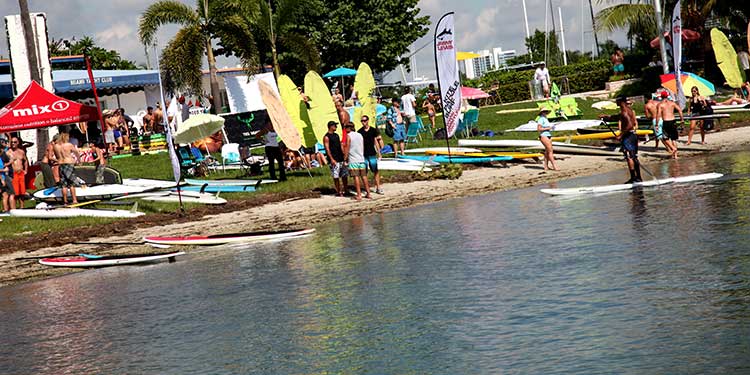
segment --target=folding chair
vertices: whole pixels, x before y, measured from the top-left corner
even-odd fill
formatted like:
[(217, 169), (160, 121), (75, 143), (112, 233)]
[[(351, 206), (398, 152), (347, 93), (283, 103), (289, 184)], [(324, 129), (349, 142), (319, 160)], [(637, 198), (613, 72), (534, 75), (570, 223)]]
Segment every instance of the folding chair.
[(418, 143), (419, 141), (419, 125), (416, 123), (412, 123), (414, 124), (410, 124), (407, 131), (405, 143)]

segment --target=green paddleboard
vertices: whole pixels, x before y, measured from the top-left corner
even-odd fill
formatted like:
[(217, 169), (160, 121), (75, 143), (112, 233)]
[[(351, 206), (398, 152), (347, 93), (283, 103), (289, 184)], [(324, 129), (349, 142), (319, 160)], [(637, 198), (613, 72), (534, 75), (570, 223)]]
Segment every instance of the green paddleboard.
[[(315, 71), (311, 71), (306, 74), (304, 81), (304, 90), (309, 99), (309, 106), (308, 113), (313, 129), (316, 138), (318, 142), (323, 143), (323, 138), (327, 131), (327, 122), (332, 121), (339, 122), (338, 115), (330, 93), (325, 83), (319, 74)], [(337, 130), (341, 131), (342, 127), (340, 125)]]
[(377, 103), (376, 98), (373, 97), (373, 92), (376, 86), (372, 71), (368, 64), (363, 62), (359, 65), (355, 79), (354, 85), (354, 89), (357, 93), (358, 98), (362, 106), (355, 108), (353, 122), (358, 125), (357, 128), (361, 127), (362, 125), (360, 120), (362, 115), (367, 115), (370, 120), (370, 126), (375, 126), (376, 107)]
[(278, 81), (278, 86), (282, 102), (289, 115), (298, 131), (302, 136), (302, 142), (307, 147), (312, 147), (317, 143), (317, 139), (308, 115), (308, 110), (304, 101), (302, 100), (296, 85), (287, 75), (280, 75)]
[(710, 31), (712, 44), (717, 63), (725, 78), (729, 86), (733, 88), (740, 88), (743, 82), (737, 59), (737, 55), (735, 50), (725, 34), (716, 28), (715, 28)]

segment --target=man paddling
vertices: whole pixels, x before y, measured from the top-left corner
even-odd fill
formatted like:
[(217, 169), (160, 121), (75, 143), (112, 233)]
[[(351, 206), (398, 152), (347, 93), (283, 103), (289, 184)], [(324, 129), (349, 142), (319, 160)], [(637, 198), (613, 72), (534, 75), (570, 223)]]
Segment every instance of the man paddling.
[(638, 145), (638, 141), (636, 133), (636, 118), (634, 112), (630, 107), (630, 103), (626, 96), (621, 96), (616, 99), (617, 104), (620, 108), (620, 119), (618, 123), (618, 128), (620, 132), (618, 138), (622, 144), (622, 149), (627, 162), (630, 175), (630, 179), (624, 184), (631, 184), (637, 182), (642, 182), (640, 170), (640, 164), (637, 157)]
[(677, 159), (677, 146), (676, 142), (679, 137), (677, 126), (674, 113), (676, 110), (679, 114), (681, 124), (684, 120), (683, 115), (682, 108), (674, 102), (667, 91), (661, 91), (662, 102), (657, 106), (657, 123), (663, 124), (663, 132), (668, 138), (664, 140), (665, 144), (669, 144), (671, 147), (671, 156), (673, 159)]

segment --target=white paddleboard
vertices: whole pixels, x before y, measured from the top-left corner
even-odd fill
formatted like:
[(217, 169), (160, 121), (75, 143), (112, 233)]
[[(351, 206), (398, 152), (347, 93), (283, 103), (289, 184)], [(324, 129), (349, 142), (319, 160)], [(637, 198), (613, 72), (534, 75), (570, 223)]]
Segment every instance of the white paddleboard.
[[(428, 148), (405, 149), (405, 153), (415, 153), (426, 154), (431, 152), (435, 153), (439, 153), (448, 152), (448, 147), (432, 147)], [(450, 150), (453, 153), (479, 153), (483, 151), (475, 148), (457, 147), (451, 147)]]
[(715, 113), (722, 113), (735, 112), (750, 111), (750, 102), (745, 104), (723, 105), (713, 105), (712, 108)]
[[(150, 187), (140, 186), (131, 186), (119, 184), (105, 184), (101, 185), (76, 187), (76, 196), (79, 201), (94, 200), (104, 200), (127, 195), (140, 193), (150, 189)], [(36, 200), (41, 201), (62, 201), (62, 192), (60, 188), (50, 188), (37, 191), (33, 195)]]
[(82, 217), (111, 218), (135, 218), (146, 214), (141, 212), (126, 210), (89, 209), (75, 208), (58, 208), (56, 209), (16, 209), (10, 210), (10, 216), (17, 217), (43, 219), (54, 219), (61, 218)]
[(163, 254), (143, 255), (106, 256), (98, 258), (89, 258), (84, 256), (64, 257), (55, 257), (40, 259), (39, 263), (47, 266), (66, 267), (96, 267), (120, 265), (141, 263), (157, 261), (157, 260), (173, 258), (179, 255), (183, 255), (186, 253), (181, 251)]
[[(214, 204), (213, 205), (225, 204), (227, 203), (226, 199), (218, 197), (213, 194), (194, 192), (181, 191), (182, 203)], [(139, 197), (139, 199), (146, 201), (174, 203), (179, 203), (180, 200), (176, 192), (165, 195), (155, 195)]]
[(724, 175), (718, 173), (703, 174), (679, 177), (672, 177), (655, 180), (650, 180), (642, 182), (630, 184), (624, 184), (606, 185), (585, 187), (573, 188), (551, 189), (541, 189), (540, 192), (551, 195), (576, 195), (602, 193), (625, 190), (641, 187), (657, 186), (666, 184), (694, 182), (720, 178)]
[(423, 162), (414, 160), (402, 159), (384, 158), (378, 161), (378, 170), (403, 171), (422, 171), (429, 172), (433, 170), (429, 166), (439, 165), (438, 163), (430, 162)]
[(245, 243), (274, 240), (297, 237), (313, 233), (316, 229), (303, 229), (301, 230), (271, 231), (267, 232), (262, 232), (240, 233), (203, 236), (149, 236), (142, 238), (145, 242), (164, 245), (215, 245), (231, 243)]
[(175, 187), (177, 185), (174, 181), (153, 179), (133, 178), (127, 178), (122, 181), (122, 185), (132, 186), (154, 188), (163, 188), (163, 189)]
[[(570, 131), (575, 130), (579, 128), (585, 128), (594, 127), (607, 124), (600, 120), (570, 120), (572, 121), (555, 122), (549, 124), (553, 127), (553, 131)], [(532, 132), (537, 132), (537, 123), (534, 121), (530, 121), (527, 123), (519, 126), (511, 131)]]

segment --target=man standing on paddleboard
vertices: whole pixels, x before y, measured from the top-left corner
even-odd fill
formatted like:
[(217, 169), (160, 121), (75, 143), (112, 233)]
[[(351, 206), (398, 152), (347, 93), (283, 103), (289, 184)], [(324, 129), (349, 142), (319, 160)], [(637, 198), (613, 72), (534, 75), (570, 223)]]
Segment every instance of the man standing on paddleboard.
[(674, 114), (676, 110), (679, 114), (681, 124), (683, 121), (683, 115), (682, 108), (674, 102), (667, 91), (661, 91), (662, 102), (657, 106), (657, 122), (662, 124), (664, 133), (668, 138), (664, 140), (665, 144), (670, 144), (672, 150), (671, 155), (672, 159), (677, 159), (677, 144), (676, 142), (679, 137), (677, 125)]
[(629, 101), (626, 96), (621, 96), (616, 99), (617, 104), (620, 108), (620, 119), (618, 123), (618, 128), (620, 132), (618, 138), (622, 144), (622, 149), (627, 162), (630, 175), (630, 179), (624, 184), (631, 184), (637, 182), (642, 182), (640, 170), (640, 164), (637, 157), (638, 147), (638, 141), (636, 133), (636, 118)]

